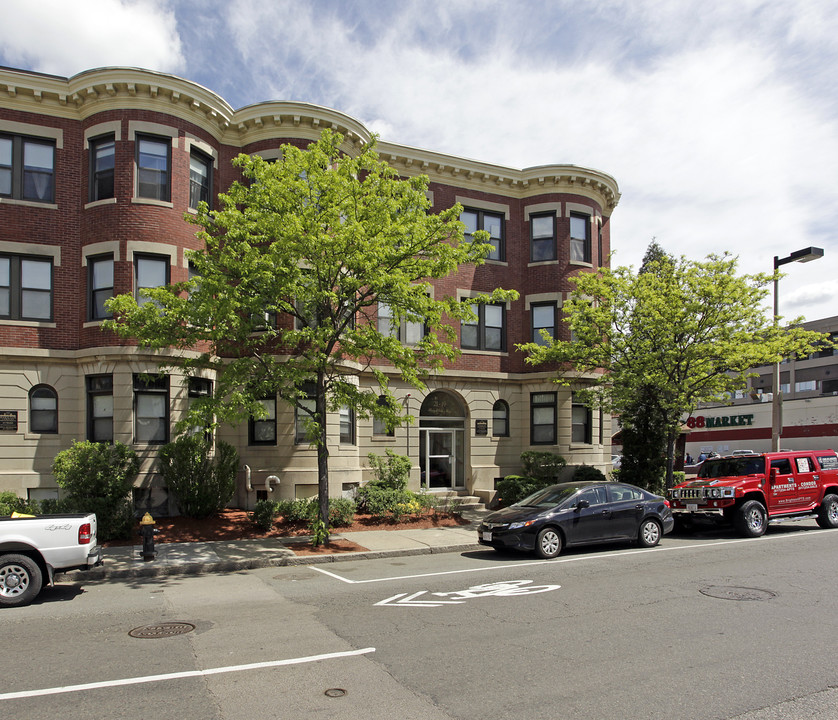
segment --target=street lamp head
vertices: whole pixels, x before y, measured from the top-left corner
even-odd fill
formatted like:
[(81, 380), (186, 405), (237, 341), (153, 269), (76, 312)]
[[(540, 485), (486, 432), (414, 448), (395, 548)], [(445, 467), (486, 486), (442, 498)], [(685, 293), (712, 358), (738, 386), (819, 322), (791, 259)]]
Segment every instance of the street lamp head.
[(775, 269), (782, 265), (793, 262), (799, 262), (803, 263), (812, 261), (823, 257), (825, 251), (821, 248), (815, 247), (808, 247), (791, 253), (788, 257), (780, 259), (775, 256), (774, 263)]

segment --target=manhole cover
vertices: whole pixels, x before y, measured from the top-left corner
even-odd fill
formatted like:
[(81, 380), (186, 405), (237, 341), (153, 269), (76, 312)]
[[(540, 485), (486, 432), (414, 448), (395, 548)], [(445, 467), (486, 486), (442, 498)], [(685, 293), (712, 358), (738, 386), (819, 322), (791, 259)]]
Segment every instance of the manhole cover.
[(768, 590), (756, 588), (728, 586), (710, 586), (699, 589), (701, 593), (707, 596), (719, 599), (742, 601), (755, 601), (768, 600), (774, 598), (777, 594)]
[(196, 625), (186, 622), (166, 622), (157, 624), (149, 625), (136, 628), (132, 630), (128, 633), (131, 637), (143, 639), (162, 638), (185, 634), (195, 630)]

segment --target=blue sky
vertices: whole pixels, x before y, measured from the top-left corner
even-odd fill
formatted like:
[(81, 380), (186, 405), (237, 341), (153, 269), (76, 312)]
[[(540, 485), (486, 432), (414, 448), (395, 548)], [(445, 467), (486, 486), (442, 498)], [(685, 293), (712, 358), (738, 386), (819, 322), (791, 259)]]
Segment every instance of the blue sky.
[(0, 64), (66, 76), (94, 67), (129, 65), (172, 73), (207, 86), (236, 108), (267, 100), (299, 100), (324, 105), (356, 117), (385, 140), (518, 168), (568, 162), (602, 170), (617, 178), (623, 197), (612, 218), (613, 264), (637, 266), (652, 237), (668, 252), (696, 259), (728, 250), (740, 257), (740, 272), (771, 272), (773, 258), (814, 244), (826, 250), (821, 261), (786, 266), (780, 294), (781, 315), (811, 320), (838, 315), (838, 4), (831, 0), (395, 0), (6, 0), (0, 35)]

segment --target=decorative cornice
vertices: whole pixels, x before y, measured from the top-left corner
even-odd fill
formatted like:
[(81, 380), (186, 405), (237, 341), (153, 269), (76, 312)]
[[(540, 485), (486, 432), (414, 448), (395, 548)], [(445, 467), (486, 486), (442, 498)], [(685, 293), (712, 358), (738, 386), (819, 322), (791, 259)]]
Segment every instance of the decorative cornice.
[[(371, 139), (372, 133), (359, 121), (339, 111), (307, 103), (274, 101), (251, 105), (235, 110), (217, 94), (198, 84), (172, 75), (136, 68), (115, 67), (89, 70), (68, 78), (0, 67), (0, 106), (37, 114), (82, 121), (96, 114), (111, 110), (144, 109), (174, 116), (199, 126), (221, 143), (238, 147), (278, 137), (315, 140), (324, 128), (332, 128), (345, 136), (344, 151), (351, 153)], [(572, 165), (545, 165), (520, 170), (380, 141), (377, 149), (382, 157), (403, 175), (426, 174), (433, 181), (510, 197), (525, 198), (548, 193), (571, 193), (592, 199), (601, 206), (605, 215), (610, 215), (621, 197), (615, 178), (599, 171)]]

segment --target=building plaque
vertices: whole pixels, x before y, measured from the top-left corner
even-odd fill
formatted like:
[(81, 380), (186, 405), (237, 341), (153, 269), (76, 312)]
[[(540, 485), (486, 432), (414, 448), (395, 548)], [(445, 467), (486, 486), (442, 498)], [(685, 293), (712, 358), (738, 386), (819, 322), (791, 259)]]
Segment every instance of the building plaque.
[(18, 429), (18, 411), (0, 411), (0, 431), (11, 431), (16, 432)]
[(488, 419), (475, 419), (475, 434), (484, 436), (488, 434)]

